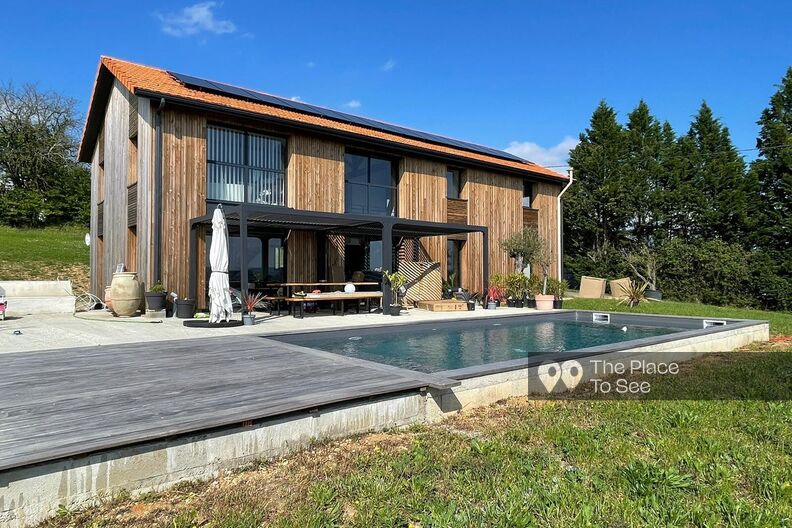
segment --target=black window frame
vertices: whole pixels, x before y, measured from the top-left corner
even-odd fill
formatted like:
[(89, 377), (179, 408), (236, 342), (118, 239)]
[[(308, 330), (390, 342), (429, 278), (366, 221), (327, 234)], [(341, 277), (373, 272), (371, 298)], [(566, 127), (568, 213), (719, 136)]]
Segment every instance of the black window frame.
[[(463, 174), (463, 170), (458, 168), (452, 167), (447, 167), (446, 172), (446, 197), (450, 199), (461, 199), (462, 189)], [(456, 182), (456, 196), (452, 196), (451, 187), (451, 181), (455, 176)]]
[[(448, 238), (446, 246), (446, 277), (449, 277), (451, 273), (455, 273), (453, 288), (456, 290), (461, 287), (462, 281), (462, 253), (465, 240), (461, 240)], [(456, 266), (451, 266), (452, 261), (455, 261)], [(451, 249), (453, 245), (453, 250)]]
[[(533, 208), (535, 196), (535, 183), (531, 181), (523, 179), (523, 183), (522, 206), (525, 208)], [(528, 205), (526, 205), (526, 198), (528, 198)], [(526, 196), (526, 190), (528, 194)]]
[[(254, 129), (230, 126), (226, 124), (210, 122), (206, 127), (206, 159), (207, 169), (206, 173), (207, 185), (207, 195), (206, 202), (212, 204), (254, 204), (258, 202), (248, 201), (248, 197), (250, 186), (250, 172), (255, 170), (260, 171), (264, 170), (269, 172), (280, 173), (283, 179), (283, 204), (266, 204), (279, 207), (288, 205), (287, 189), (288, 155), (288, 137)], [(243, 196), (244, 200), (240, 202), (209, 197), (208, 192), (209, 164), (243, 169)], [(244, 135), (243, 164), (213, 160), (209, 159), (209, 128), (224, 129), (240, 133)], [(253, 134), (271, 139), (278, 140), (282, 146), (281, 153), (283, 169), (279, 170), (275, 169), (263, 168), (250, 165), (250, 138)]]
[[(348, 184), (366, 186), (366, 207), (364, 212), (360, 213), (355, 212), (354, 214), (379, 215), (371, 212), (369, 188), (390, 189), (393, 203), (393, 212), (392, 217), (398, 217), (398, 208), (399, 202), (398, 189), (399, 177), (398, 172), (399, 160), (393, 157), (373, 152), (362, 151), (351, 149), (347, 149), (344, 153), (344, 184), (345, 202), (344, 207), (345, 213), (351, 214), (347, 207), (346, 192)], [(371, 183), (371, 163), (372, 159), (390, 162), (391, 170), (391, 177), (392, 185), (389, 186)], [(366, 182), (351, 181), (347, 179), (347, 156), (351, 156), (366, 157)]]

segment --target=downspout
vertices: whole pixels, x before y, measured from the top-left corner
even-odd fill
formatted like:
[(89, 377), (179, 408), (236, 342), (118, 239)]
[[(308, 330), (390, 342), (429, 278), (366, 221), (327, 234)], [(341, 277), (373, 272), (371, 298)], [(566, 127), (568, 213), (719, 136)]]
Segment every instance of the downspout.
[(569, 181), (561, 191), (558, 196), (557, 216), (558, 230), (557, 228), (558, 246), (558, 280), (562, 279), (563, 267), (563, 223), (562, 204), (561, 199), (563, 195), (573, 183), (574, 179), (573, 174), (573, 168), (568, 169)]
[(163, 153), (162, 140), (162, 116), (161, 112), (165, 104), (165, 99), (161, 98), (158, 106), (155, 112), (155, 132), (156, 136), (155, 159), (154, 194), (154, 238), (153, 242), (154, 256), (153, 271), (154, 279), (154, 283), (161, 282), (161, 246), (162, 202), (162, 157)]

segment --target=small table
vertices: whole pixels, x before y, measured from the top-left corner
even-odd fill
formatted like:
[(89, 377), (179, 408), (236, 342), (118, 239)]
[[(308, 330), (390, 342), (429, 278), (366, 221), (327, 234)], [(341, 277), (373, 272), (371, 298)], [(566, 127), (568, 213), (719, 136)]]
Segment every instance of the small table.
[[(293, 316), (297, 318), (304, 318), (304, 304), (307, 302), (312, 302), (331, 301), (333, 308), (333, 314), (336, 315), (336, 303), (340, 304), (341, 313), (342, 317), (345, 313), (344, 302), (348, 300), (366, 300), (367, 306), (367, 311), (370, 311), (370, 304), (372, 299), (382, 299), (382, 292), (355, 292), (353, 293), (332, 293), (316, 294), (311, 296), (299, 297), (287, 297), (283, 300), (288, 303), (296, 303), (299, 307), (299, 311), (293, 310)], [(360, 302), (356, 303), (357, 313), (360, 314)]]

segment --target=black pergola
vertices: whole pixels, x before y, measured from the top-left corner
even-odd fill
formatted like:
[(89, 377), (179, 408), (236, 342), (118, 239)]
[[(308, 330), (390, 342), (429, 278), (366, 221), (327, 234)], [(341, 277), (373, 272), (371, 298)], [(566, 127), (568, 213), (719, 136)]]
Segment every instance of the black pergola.
[[(223, 205), (227, 225), (238, 226), (240, 239), (240, 265), (241, 287), (243, 295), (247, 293), (248, 276), (247, 261), (247, 245), (248, 227), (256, 227), (350, 235), (380, 236), (382, 241), (383, 269), (394, 270), (393, 253), (393, 238), (419, 239), (430, 236), (457, 235), (479, 232), (483, 234), (482, 263), (484, 284), (482, 289), (486, 292), (489, 270), (488, 247), (488, 227), (482, 226), (442, 223), (393, 217), (310, 211), (277, 206), (256, 204)], [(205, 215), (192, 219), (190, 228), (190, 298), (196, 299), (198, 262), (197, 261), (198, 227), (211, 225), (213, 211)], [(390, 303), (390, 288), (382, 282), (383, 307)], [(391, 262), (385, 262), (390, 254)]]

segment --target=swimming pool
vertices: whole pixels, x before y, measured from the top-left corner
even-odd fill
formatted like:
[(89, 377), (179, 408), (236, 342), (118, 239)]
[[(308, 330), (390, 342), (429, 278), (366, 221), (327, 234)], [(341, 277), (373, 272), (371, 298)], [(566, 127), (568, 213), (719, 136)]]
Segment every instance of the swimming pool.
[(667, 350), (692, 338), (709, 340), (719, 333), (752, 326), (761, 322), (727, 319), (713, 322), (697, 317), (667, 316), (617, 313), (603, 314), (609, 322), (593, 322), (598, 314), (587, 311), (565, 311), (565, 312), (489, 317), (460, 320), (411, 323), (402, 318), (386, 319), (389, 324), (373, 327), (363, 327), (266, 336), (283, 342), (365, 360), (426, 373), (437, 373), (457, 379), (536, 365), (554, 356), (567, 358), (603, 354), (661, 345)]
[(674, 333), (682, 329), (661, 326), (604, 324), (571, 320), (543, 320), (536, 318), (515, 317), (469, 321), (464, 323), (422, 324), (379, 329), (375, 332), (365, 329), (341, 332), (327, 332), (291, 337), (275, 338), (287, 342), (338, 354), (428, 373), (452, 370), (552, 353), (563, 353), (597, 346), (614, 344)]

